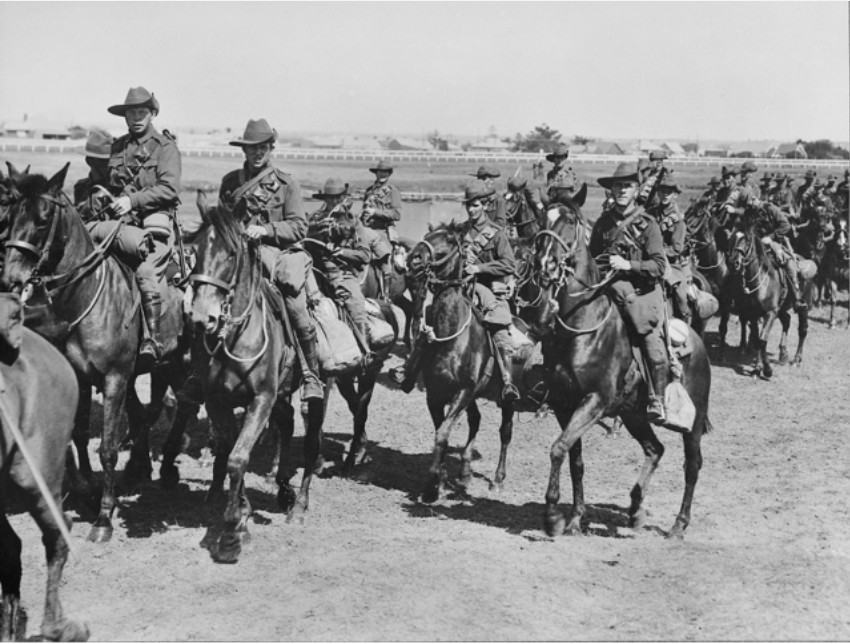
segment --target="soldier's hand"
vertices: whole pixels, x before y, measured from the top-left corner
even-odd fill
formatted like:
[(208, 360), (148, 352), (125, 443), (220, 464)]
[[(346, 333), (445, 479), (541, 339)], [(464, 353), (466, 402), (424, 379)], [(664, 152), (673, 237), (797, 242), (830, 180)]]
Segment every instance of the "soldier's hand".
[(771, 241), (772, 241), (770, 236), (764, 236), (762, 239), (761, 237), (761, 241), (763, 245), (769, 245)]
[(266, 234), (266, 230), (263, 226), (255, 225), (249, 225), (245, 231), (245, 235), (250, 239), (259, 239)]
[(631, 269), (631, 265), (629, 261), (619, 255), (610, 255), (609, 258), (609, 266), (613, 269), (627, 271)]
[(477, 265), (473, 264), (467, 264), (464, 268), (464, 272), (468, 275), (474, 275), (480, 273), (480, 269)]
[(119, 197), (114, 200), (113, 205), (113, 211), (116, 215), (121, 216), (128, 214), (131, 210), (131, 204), (129, 196), (124, 195)]

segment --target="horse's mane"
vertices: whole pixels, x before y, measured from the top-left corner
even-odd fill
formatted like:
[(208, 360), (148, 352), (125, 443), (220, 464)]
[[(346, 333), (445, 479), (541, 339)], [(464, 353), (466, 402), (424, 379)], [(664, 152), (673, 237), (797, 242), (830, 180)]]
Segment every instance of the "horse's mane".
[(243, 232), (243, 224), (235, 218), (230, 211), (220, 205), (206, 210), (206, 222), (218, 235), (231, 251), (237, 252), (241, 247)]
[(49, 184), (48, 180), (44, 175), (38, 174), (26, 174), (21, 176), (14, 186), (16, 191), (23, 197), (27, 199), (37, 198), (48, 192), (49, 188)]

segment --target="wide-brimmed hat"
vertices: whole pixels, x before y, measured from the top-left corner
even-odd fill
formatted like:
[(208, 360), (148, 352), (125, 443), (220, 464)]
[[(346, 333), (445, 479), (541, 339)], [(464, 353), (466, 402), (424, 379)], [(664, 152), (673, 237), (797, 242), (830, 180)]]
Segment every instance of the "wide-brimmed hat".
[(671, 173), (666, 173), (658, 184), (658, 190), (671, 190), (679, 193), (683, 192), (681, 188), (673, 177)]
[(382, 159), (380, 159), (377, 165), (373, 167), (369, 168), (370, 172), (375, 173), (379, 171), (386, 171), (392, 173), (394, 169), (390, 164)]
[(663, 160), (667, 160), (668, 156), (666, 152), (662, 150), (659, 150), (651, 152), (649, 157), (650, 161)]
[(159, 112), (159, 104), (153, 93), (149, 92), (145, 87), (141, 87), (130, 88), (124, 101), (124, 103), (111, 106), (106, 109), (109, 113), (123, 117), (128, 109), (139, 107), (147, 107), (154, 111)]
[(775, 178), (773, 174), (771, 173), (765, 172), (763, 176), (760, 180), (760, 183), (766, 184), (772, 182)]
[(826, 181), (827, 185), (834, 184), (837, 180), (837, 176), (831, 174), (827, 176)]
[(741, 174), (752, 173), (757, 172), (758, 166), (754, 163), (750, 161), (745, 161), (741, 167)]
[(797, 180), (795, 178), (791, 176), (786, 174), (784, 177), (784, 180), (789, 186)]
[(637, 165), (637, 170), (639, 173), (646, 170), (650, 168), (650, 161), (648, 158), (644, 157), (638, 160)]
[(524, 177), (520, 176), (513, 176), (508, 179), (507, 185), (508, 189), (513, 192), (518, 191), (522, 189), (527, 185), (528, 179)]
[(545, 158), (547, 161), (554, 162), (556, 158), (569, 158), (569, 149), (568, 145), (563, 143), (558, 143), (551, 153), (547, 154)]
[(721, 175), (724, 179), (729, 176), (737, 176), (740, 172), (736, 166), (732, 165), (733, 166), (723, 166), (721, 171)]
[(805, 173), (804, 178), (809, 179), (813, 179), (817, 176), (817, 172), (810, 169)]
[(481, 180), (467, 185), (465, 189), (465, 194), (462, 200), (464, 204), (477, 199), (484, 199), (491, 196), (495, 193), (495, 189), (492, 186), (488, 187)]
[(500, 172), (495, 166), (489, 165), (483, 165), (478, 168), (477, 172), (469, 175), (479, 179), (492, 178), (497, 178), (501, 176)]
[(716, 176), (712, 176), (709, 181), (707, 185), (711, 186), (715, 186), (720, 184), (720, 179)]
[(818, 178), (814, 180), (813, 187), (816, 188), (822, 188), (826, 185), (824, 181), (822, 179)]
[(333, 177), (335, 178), (329, 178), (325, 183), (321, 191), (313, 194), (313, 199), (322, 199), (346, 195), (348, 191), (349, 184), (345, 183), (339, 178)]
[(614, 173), (610, 176), (598, 178), (598, 183), (603, 187), (607, 189), (611, 189), (614, 182), (617, 181), (632, 181), (637, 182), (639, 181), (638, 174), (636, 167), (630, 163), (619, 163)]
[(274, 142), (277, 138), (277, 133), (264, 118), (255, 120), (249, 119), (243, 135), (241, 139), (236, 139), (229, 142), (229, 145), (242, 147), (247, 146), (259, 145), (268, 141)]
[(111, 155), (111, 150), (113, 139), (112, 135), (101, 129), (94, 129), (88, 132), (85, 148), (75, 148), (75, 152), (83, 155), (88, 158), (105, 159), (109, 159)]

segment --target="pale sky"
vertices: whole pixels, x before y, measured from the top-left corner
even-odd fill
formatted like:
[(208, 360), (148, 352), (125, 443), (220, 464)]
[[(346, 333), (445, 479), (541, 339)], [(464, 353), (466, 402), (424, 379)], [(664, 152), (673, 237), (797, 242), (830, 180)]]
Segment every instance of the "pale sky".
[(567, 135), (580, 134), (599, 138), (804, 139), (850, 140), (850, 64), (848, 2), (19, 2), (0, 1), (0, 121), (38, 115), (52, 120), (122, 129), (123, 121), (106, 113), (107, 106), (122, 102), (130, 86), (144, 85), (162, 102), (157, 127), (228, 126), (241, 130), (248, 119), (266, 117), (278, 131), (415, 135), (437, 130), (444, 134), (485, 135), (492, 126), (500, 137), (524, 134), (543, 122)]

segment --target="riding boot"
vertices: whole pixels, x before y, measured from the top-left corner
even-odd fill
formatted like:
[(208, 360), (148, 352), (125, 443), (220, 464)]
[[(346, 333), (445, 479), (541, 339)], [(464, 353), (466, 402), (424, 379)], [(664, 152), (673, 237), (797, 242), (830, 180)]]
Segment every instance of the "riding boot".
[(382, 291), (383, 299), (390, 302), (390, 295), (389, 290), (392, 279), (392, 268), (391, 263), (393, 259), (392, 253), (381, 266), (382, 272)]
[(784, 267), (788, 280), (789, 288), (793, 301), (793, 308), (797, 311), (804, 309), (808, 306), (801, 296), (801, 291), (796, 263), (796, 259), (792, 257), (785, 263)]
[(404, 393), (410, 393), (415, 386), (421, 367), (422, 357), (424, 352), (425, 342), (421, 334), (417, 339), (404, 365), (394, 368), (389, 371), (390, 378), (398, 385)]
[(160, 358), (162, 351), (162, 345), (159, 338), (160, 322), (161, 308), (162, 310), (161, 296), (158, 290), (154, 288), (151, 290), (146, 290), (140, 289), (142, 305), (145, 319), (149, 333), (149, 337), (144, 338), (140, 347), (139, 354), (140, 361), (149, 362), (156, 362)]
[(513, 344), (507, 329), (503, 328), (495, 332), (493, 336), (493, 340), (497, 350), (497, 358), (503, 381), (503, 386), (501, 394), (502, 402), (508, 403), (517, 401), (520, 397), (519, 391), (513, 383), (511, 375), (512, 367), (511, 356), (513, 352)]
[(319, 365), (315, 335), (309, 338), (303, 338), (299, 337), (298, 341), (302, 350), (305, 364), (302, 365), (303, 379), (303, 384), (301, 394), (302, 400), (323, 399), (324, 395), (323, 385), (319, 377)]
[(662, 424), (666, 422), (666, 411), (664, 405), (664, 397), (669, 378), (669, 361), (667, 355), (667, 350), (661, 337), (650, 333), (643, 337), (642, 351), (648, 369), (651, 382), (650, 392), (648, 398), (647, 421), (653, 424)]

